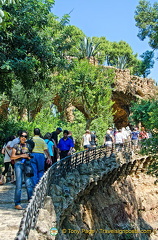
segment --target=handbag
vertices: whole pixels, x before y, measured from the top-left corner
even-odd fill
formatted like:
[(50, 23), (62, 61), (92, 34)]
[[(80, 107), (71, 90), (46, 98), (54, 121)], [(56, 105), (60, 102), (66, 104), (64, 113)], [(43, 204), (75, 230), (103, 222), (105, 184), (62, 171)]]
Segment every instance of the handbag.
[(33, 177), (34, 175), (33, 169), (31, 164), (30, 160), (25, 160), (24, 165), (24, 172), (25, 176), (29, 177)]

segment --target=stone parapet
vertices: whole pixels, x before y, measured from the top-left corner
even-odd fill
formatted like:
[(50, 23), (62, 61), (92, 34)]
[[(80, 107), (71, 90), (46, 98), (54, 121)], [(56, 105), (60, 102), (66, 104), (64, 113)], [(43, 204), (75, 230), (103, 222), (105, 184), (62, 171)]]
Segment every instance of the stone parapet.
[[(89, 164), (82, 164), (77, 169), (70, 172), (63, 178), (62, 177), (57, 185), (52, 183), (50, 195), (52, 199), (53, 207), (53, 211), (48, 211), (50, 216), (48, 218), (45, 208), (40, 210), (40, 218), (42, 222), (38, 220), (35, 230), (31, 230), (29, 237), (29, 239), (43, 239), (42, 236), (46, 239), (67, 240), (76, 239), (95, 239), (95, 232), (91, 232), (91, 234), (87, 231), (104, 228), (111, 229), (115, 228), (116, 229), (135, 229), (140, 230), (142, 227), (151, 231), (151, 237), (153, 235), (153, 240), (157, 239), (155, 234), (152, 233), (156, 222), (156, 214), (158, 210), (158, 206), (153, 199), (152, 204), (148, 209), (148, 217), (141, 215), (145, 220), (142, 221), (138, 213), (148, 205), (140, 206), (139, 196), (134, 195), (138, 188), (130, 184), (135, 184), (137, 178), (138, 180), (144, 173), (144, 179), (148, 179), (146, 172), (148, 165), (153, 161), (153, 157), (144, 156), (138, 156), (124, 155), (120, 154), (113, 154), (109, 157), (105, 157), (99, 160), (90, 162)], [(47, 218), (52, 219), (52, 227), (56, 227), (58, 230), (58, 235), (55, 237), (51, 236), (48, 230), (43, 226), (47, 226), (43, 223), (43, 219), (44, 214)], [(110, 226), (105, 217), (104, 218), (104, 223), (101, 216), (104, 212), (106, 208), (108, 220), (113, 221)], [(151, 211), (152, 205), (154, 208), (153, 220), (150, 219)], [(99, 238), (97, 239), (105, 239), (102, 233), (97, 233)], [(70, 233), (71, 228), (73, 230), (78, 230), (78, 234), (74, 234)], [(98, 197), (102, 198), (100, 194), (104, 195), (104, 201), (102, 202)], [(111, 213), (108, 213), (108, 207), (111, 207)], [(148, 239), (148, 235), (143, 235), (144, 239)], [(116, 216), (121, 220), (111, 219)], [(111, 194), (115, 197), (112, 203)], [(97, 211), (101, 211), (99, 215), (95, 215)], [(130, 198), (133, 198), (133, 208)], [(95, 201), (101, 203), (95, 206)], [(117, 213), (114, 211), (122, 211), (122, 213)], [(156, 186), (153, 191), (158, 191)], [(110, 240), (115, 236), (111, 235), (112, 238), (106, 238)], [(131, 182), (133, 177), (135, 179), (133, 183)], [(122, 191), (127, 191), (126, 194)], [(49, 221), (49, 228), (51, 225)], [(148, 222), (147, 222), (149, 220), (150, 226)], [(65, 232), (62, 231), (63, 228)]]
[(154, 80), (150, 78), (146, 78), (140, 77), (134, 75), (130, 75), (130, 70), (128, 69), (119, 69), (112, 67), (105, 67), (107, 68), (111, 68), (115, 70), (115, 87), (114, 91), (117, 91), (122, 92), (126, 94), (130, 93), (130, 94), (145, 98), (146, 99), (150, 99), (154, 97), (158, 92), (158, 88)]

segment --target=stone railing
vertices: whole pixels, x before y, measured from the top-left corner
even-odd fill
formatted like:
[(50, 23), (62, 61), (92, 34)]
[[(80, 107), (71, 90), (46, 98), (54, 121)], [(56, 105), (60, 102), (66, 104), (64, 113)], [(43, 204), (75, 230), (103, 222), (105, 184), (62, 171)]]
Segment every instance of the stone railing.
[[(64, 180), (70, 173), (73, 179), (72, 175), (79, 180), (79, 176), (75, 177), (75, 173), (80, 173), (81, 176), (86, 175), (86, 177), (80, 186), (78, 186), (76, 195), (77, 194), (85, 189), (88, 184), (89, 186), (91, 182), (95, 182), (99, 180), (103, 177), (105, 177), (105, 173), (106, 171), (107, 183), (110, 184), (113, 182), (119, 177), (123, 176), (125, 174), (129, 174), (133, 171), (137, 171), (141, 167), (145, 167), (150, 163), (150, 158), (143, 158), (138, 161), (133, 161), (132, 158), (130, 146), (131, 146), (128, 142), (126, 146), (125, 146), (117, 153), (119, 157), (119, 162), (117, 162), (115, 157), (115, 164), (112, 164), (111, 161), (105, 165), (105, 160), (110, 158), (114, 155), (114, 149), (106, 149), (106, 147), (99, 147), (81, 152), (75, 154), (67, 157), (56, 163), (45, 173), (36, 187), (33, 195), (24, 213), (20, 226), (19, 231), (16, 236), (15, 240), (23, 240), (27, 239), (29, 234), (30, 230), (35, 228), (40, 209), (44, 206), (45, 197), (51, 193), (53, 186), (58, 186), (61, 184), (66, 187), (62, 189), (62, 190), (66, 198), (70, 196), (70, 192), (67, 184), (61, 183), (61, 180), (66, 181)], [(89, 176), (92, 172), (95, 176), (96, 174), (96, 179), (90, 180)], [(121, 155), (127, 162), (123, 164), (121, 161)], [(73, 183), (72, 178), (69, 182)], [(101, 162), (101, 166), (97, 165)], [(63, 205), (62, 201), (59, 202)], [(91, 166), (90, 168), (86, 166)], [(103, 159), (103, 161), (100, 160)]]
[[(28, 240), (31, 240), (35, 238), (37, 239), (42, 237), (47, 239), (51, 238), (53, 240), (69, 239), (73, 239), (73, 237), (65, 234), (62, 229), (65, 229), (64, 220), (66, 218), (67, 214), (71, 212), (72, 207), (76, 205), (81, 199), (87, 196), (91, 197), (91, 191), (93, 192), (102, 182), (108, 189), (113, 185), (115, 181), (123, 181), (126, 177), (131, 175), (133, 176), (141, 174), (147, 170), (149, 165), (152, 163), (153, 159), (151, 156), (144, 156), (135, 155), (132, 157), (131, 153), (124, 152), (120, 152), (116, 153), (114, 152), (108, 156), (106, 154), (104, 157), (97, 160), (93, 160), (88, 163), (84, 163), (80, 165), (72, 171), (68, 172), (65, 177), (61, 177), (57, 183), (52, 183), (50, 189), (50, 197), (46, 196), (45, 203), (43, 209), (40, 209), (38, 219), (35, 228), (31, 230), (29, 236)], [(54, 228), (58, 230), (58, 234), (55, 236), (50, 236), (50, 228)], [(82, 235), (80, 239), (85, 239)], [(74, 237), (74, 239), (79, 239), (79, 238)]]
[(28, 235), (29, 235), (30, 229), (35, 227), (39, 211), (39, 209), (43, 207), (45, 198), (48, 194), (50, 190), (51, 183), (57, 184), (61, 177), (65, 177), (68, 172), (72, 171), (82, 164), (91, 162), (92, 160), (96, 160), (101, 158), (105, 155), (106, 151), (106, 147), (98, 147), (96, 148), (80, 152), (67, 157), (56, 163), (50, 168), (46, 172), (43, 176), (40, 181), (35, 188), (33, 195), (25, 211), (22, 219), (20, 225), (19, 231), (15, 239), (18, 240), (23, 240), (27, 239)]

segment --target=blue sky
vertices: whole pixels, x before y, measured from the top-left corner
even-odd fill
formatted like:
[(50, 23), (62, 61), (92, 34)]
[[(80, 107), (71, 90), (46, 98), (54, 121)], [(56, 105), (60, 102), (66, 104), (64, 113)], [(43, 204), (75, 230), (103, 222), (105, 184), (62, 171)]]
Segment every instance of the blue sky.
[[(77, 0), (55, 0), (55, 4), (52, 10), (52, 12), (60, 18), (65, 14), (67, 14), (71, 12), (70, 17), (70, 24), (78, 27), (89, 37), (97, 36), (98, 37), (105, 36), (108, 41), (114, 42), (114, 41), (118, 42), (121, 40), (126, 41), (132, 48), (134, 53), (138, 53), (140, 55), (147, 50), (151, 50), (148, 44), (148, 40), (142, 41), (137, 37), (138, 32), (138, 28), (135, 26), (135, 22), (134, 18), (136, 7), (139, 3), (139, 0)], [(152, 78), (158, 82), (158, 60), (157, 60), (154, 67), (151, 71), (151, 75), (147, 76)], [(148, 1), (152, 4), (157, 1), (153, 0)]]

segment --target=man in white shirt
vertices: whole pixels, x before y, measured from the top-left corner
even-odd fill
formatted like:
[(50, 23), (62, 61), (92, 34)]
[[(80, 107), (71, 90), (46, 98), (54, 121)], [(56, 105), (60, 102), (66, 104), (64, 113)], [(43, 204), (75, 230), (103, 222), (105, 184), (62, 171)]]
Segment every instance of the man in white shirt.
[(120, 129), (116, 132), (115, 136), (115, 140), (116, 150), (117, 152), (122, 150), (123, 145), (124, 141), (124, 136), (121, 129)]
[(83, 144), (84, 149), (89, 149), (91, 145), (90, 143), (91, 139), (91, 135), (89, 130), (86, 130), (86, 131), (82, 138), (82, 142), (81, 147)]

